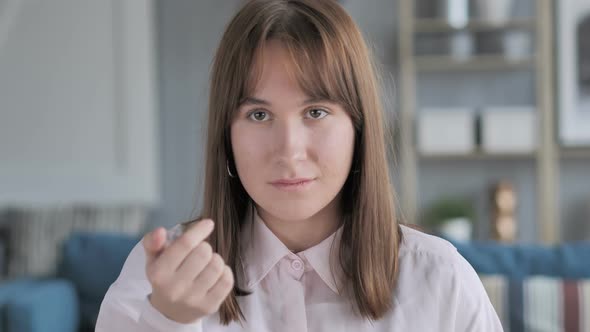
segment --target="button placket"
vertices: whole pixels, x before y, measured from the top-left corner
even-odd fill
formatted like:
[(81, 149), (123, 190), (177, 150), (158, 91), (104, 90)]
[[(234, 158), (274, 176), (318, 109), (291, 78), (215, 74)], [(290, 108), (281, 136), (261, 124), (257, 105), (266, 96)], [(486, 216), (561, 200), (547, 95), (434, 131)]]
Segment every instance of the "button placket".
[(288, 271), (289, 274), (296, 280), (300, 280), (302, 277), (305, 271), (305, 263), (299, 256), (292, 254), (294, 255), (289, 255), (287, 261), (285, 261), (285, 267)]
[(291, 267), (296, 271), (301, 271), (303, 268), (303, 263), (298, 259), (294, 259), (291, 263)]

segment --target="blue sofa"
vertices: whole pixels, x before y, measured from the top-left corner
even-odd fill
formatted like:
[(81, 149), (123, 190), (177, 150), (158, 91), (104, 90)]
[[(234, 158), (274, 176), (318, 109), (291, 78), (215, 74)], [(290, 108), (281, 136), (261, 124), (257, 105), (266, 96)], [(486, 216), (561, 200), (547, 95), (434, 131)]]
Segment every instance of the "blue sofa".
[(26, 278), (8, 281), (0, 285), (0, 332), (72, 332), (93, 331), (101, 302), (109, 286), (117, 277), (131, 249), (140, 241), (141, 237), (109, 233), (73, 233), (64, 243), (62, 249), (62, 259), (55, 276), (40, 278)]
[[(71, 332), (92, 331), (97, 317), (101, 301), (109, 286), (117, 277), (128, 254), (141, 238), (126, 235), (103, 233), (75, 233), (64, 243), (62, 262), (55, 277), (38, 279), (25, 278), (0, 284), (0, 332)], [(507, 285), (513, 287), (531, 276), (538, 275), (554, 278), (581, 279), (590, 278), (590, 243), (572, 243), (549, 247), (534, 245), (515, 245), (507, 246), (490, 243), (453, 243), (481, 276), (502, 276), (511, 281)], [(522, 313), (515, 309), (509, 316), (510, 321), (504, 322), (506, 331), (518, 332), (527, 330)], [(513, 288), (507, 287), (506, 291), (512, 294)], [(536, 327), (535, 331), (545, 331)]]
[(543, 332), (560, 331), (571, 332), (590, 331), (590, 242), (578, 242), (549, 247), (533, 245), (520, 245), (502, 246), (495, 243), (454, 243), (458, 250), (471, 264), (479, 275), (483, 285), (503, 325), (505, 332)]
[(533, 276), (543, 276), (567, 279), (590, 279), (590, 242), (578, 242), (566, 243), (554, 246), (546, 246), (526, 244), (506, 245), (500, 245), (494, 242), (472, 242), (466, 243), (452, 242), (461, 254), (474, 268), (481, 275), (502, 275), (514, 279), (521, 279)]

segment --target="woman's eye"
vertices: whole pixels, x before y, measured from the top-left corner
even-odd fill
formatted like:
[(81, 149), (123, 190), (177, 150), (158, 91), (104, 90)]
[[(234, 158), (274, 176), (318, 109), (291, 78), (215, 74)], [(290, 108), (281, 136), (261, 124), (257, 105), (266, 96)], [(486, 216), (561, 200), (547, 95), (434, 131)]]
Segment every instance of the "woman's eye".
[(324, 117), (329, 114), (327, 112), (321, 109), (312, 109), (307, 112), (308, 116), (309, 117), (315, 119), (320, 119)]
[(253, 120), (259, 122), (265, 121), (268, 120), (268, 115), (266, 112), (262, 111), (257, 111), (250, 113), (248, 117)]

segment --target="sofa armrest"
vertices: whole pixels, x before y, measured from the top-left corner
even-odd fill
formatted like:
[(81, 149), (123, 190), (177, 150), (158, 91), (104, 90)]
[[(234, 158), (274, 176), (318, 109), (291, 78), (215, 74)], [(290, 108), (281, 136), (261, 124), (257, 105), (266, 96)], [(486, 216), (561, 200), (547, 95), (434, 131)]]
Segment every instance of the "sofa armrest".
[(79, 327), (79, 306), (76, 291), (74, 286), (70, 281), (63, 279), (48, 279), (50, 280), (38, 281), (36, 284), (17, 296), (12, 297), (6, 304), (4, 310), (7, 332), (51, 332), (55, 331), (66, 332), (76, 332)]

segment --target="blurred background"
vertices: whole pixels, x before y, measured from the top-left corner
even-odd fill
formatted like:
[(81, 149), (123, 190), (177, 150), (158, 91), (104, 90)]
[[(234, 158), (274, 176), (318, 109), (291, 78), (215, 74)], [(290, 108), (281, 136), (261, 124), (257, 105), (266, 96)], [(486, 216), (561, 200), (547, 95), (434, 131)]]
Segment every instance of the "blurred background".
[[(209, 71), (223, 29), (244, 0), (205, 1), (189, 0), (147, 1), (0, 0), (0, 277), (0, 331), (91, 331), (104, 293), (117, 276), (127, 255), (143, 234), (157, 226), (169, 227), (198, 215), (201, 205)], [(507, 331), (590, 331), (590, 281), (590, 242), (590, 1), (584, 0), (348, 0), (340, 2), (364, 32), (380, 68), (385, 106), (394, 127), (393, 144), (396, 149), (392, 172), (399, 197), (400, 219), (453, 242), (481, 276)], [(535, 307), (530, 304), (551, 295), (553, 306)]]

